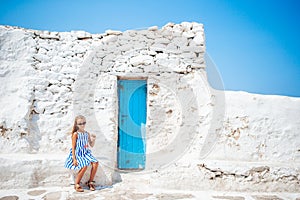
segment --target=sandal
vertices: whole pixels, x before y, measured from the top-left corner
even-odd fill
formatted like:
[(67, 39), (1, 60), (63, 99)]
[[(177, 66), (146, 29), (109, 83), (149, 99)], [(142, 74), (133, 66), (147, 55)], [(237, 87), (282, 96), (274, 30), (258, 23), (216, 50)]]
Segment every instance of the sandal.
[(86, 182), (86, 183), (91, 191), (95, 191), (95, 184), (94, 186), (95, 182), (96, 181), (90, 181)]
[(75, 184), (74, 189), (78, 192), (84, 192), (84, 190), (82, 188), (79, 184)]

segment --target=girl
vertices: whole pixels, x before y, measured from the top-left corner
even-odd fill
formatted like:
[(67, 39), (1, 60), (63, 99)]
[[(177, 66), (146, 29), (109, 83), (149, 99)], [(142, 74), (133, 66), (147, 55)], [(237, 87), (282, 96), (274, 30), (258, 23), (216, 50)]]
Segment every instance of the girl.
[(89, 146), (93, 147), (95, 142), (95, 135), (90, 135), (85, 129), (86, 120), (84, 116), (79, 115), (75, 119), (73, 127), (71, 134), (72, 134), (72, 147), (69, 155), (65, 163), (66, 168), (75, 170), (79, 170), (78, 174), (75, 180), (75, 185), (74, 187), (77, 192), (82, 192), (84, 191), (80, 185), (80, 182), (88, 166), (92, 163), (92, 167), (89, 181), (86, 183), (91, 191), (95, 190), (94, 182), (94, 178), (97, 171), (98, 166), (98, 162), (96, 158), (91, 154), (91, 150), (88, 148)]

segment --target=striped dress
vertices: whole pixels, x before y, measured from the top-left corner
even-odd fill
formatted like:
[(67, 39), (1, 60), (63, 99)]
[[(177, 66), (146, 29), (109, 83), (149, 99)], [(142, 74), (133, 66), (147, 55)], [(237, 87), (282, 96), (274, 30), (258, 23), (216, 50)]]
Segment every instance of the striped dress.
[(65, 162), (65, 168), (76, 170), (78, 170), (86, 166), (88, 166), (92, 163), (90, 162), (98, 162), (96, 158), (91, 154), (91, 150), (89, 149), (88, 140), (88, 134), (87, 132), (81, 133), (82, 132), (77, 132), (77, 138), (76, 145), (75, 154), (77, 161), (78, 165), (77, 166), (73, 165), (72, 153), (72, 149), (71, 147), (69, 155), (67, 158)]

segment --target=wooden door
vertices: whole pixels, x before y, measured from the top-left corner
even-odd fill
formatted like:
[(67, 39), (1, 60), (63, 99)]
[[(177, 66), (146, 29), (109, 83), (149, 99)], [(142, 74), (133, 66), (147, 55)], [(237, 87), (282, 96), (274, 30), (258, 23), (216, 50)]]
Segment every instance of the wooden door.
[(119, 116), (118, 120), (119, 124), (118, 129), (118, 169), (145, 169), (145, 144), (146, 146), (145, 137), (146, 111), (147, 84), (146, 80), (118, 80), (118, 87), (119, 109)]

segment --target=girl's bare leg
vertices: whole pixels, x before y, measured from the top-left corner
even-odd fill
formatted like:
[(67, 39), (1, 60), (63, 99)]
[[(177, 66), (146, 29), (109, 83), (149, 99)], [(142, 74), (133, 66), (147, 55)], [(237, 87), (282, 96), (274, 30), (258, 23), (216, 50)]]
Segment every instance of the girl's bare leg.
[(92, 162), (92, 164), (91, 162), (92, 166), (89, 182), (90, 182), (94, 180), (95, 174), (96, 174), (99, 163), (97, 162)]
[(87, 166), (83, 167), (83, 168), (79, 170), (78, 174), (75, 180), (75, 185), (78, 184), (80, 184), (80, 182), (84, 174), (87, 169)]

